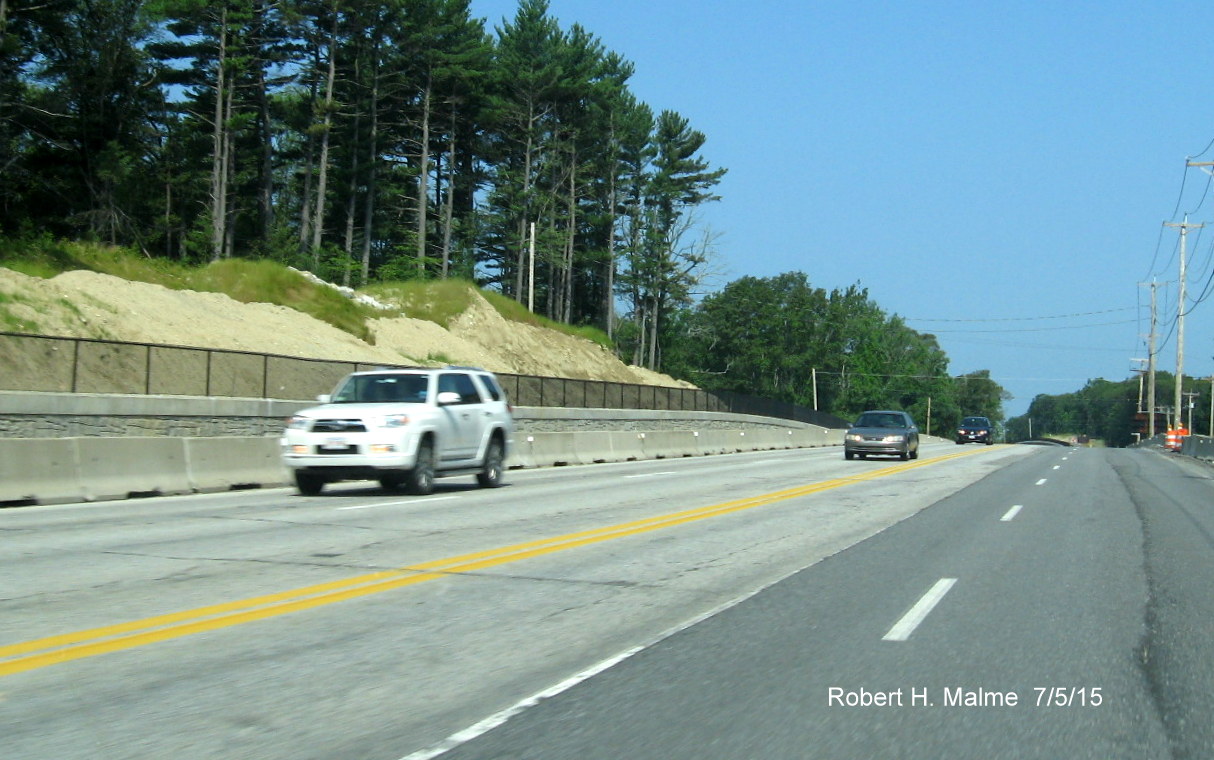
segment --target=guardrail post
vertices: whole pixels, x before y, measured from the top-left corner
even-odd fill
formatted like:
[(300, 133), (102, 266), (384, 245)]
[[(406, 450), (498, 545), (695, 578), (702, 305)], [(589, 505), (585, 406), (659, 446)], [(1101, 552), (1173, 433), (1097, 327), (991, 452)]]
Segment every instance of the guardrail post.
[(73, 339), (73, 358), (72, 365), (71, 392), (76, 393), (78, 386), (79, 353), (80, 343), (78, 339)]

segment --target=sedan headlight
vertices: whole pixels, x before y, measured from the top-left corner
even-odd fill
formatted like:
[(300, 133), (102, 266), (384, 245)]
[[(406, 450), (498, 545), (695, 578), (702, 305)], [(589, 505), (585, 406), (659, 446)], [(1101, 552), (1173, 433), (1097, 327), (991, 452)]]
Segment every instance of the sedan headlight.
[(887, 435), (884, 439), (884, 443), (900, 443), (905, 440), (905, 436), (900, 434), (894, 435)]
[(845, 435), (845, 440), (853, 442), (860, 442), (863, 440), (863, 436), (856, 434), (852, 434), (850, 433)]

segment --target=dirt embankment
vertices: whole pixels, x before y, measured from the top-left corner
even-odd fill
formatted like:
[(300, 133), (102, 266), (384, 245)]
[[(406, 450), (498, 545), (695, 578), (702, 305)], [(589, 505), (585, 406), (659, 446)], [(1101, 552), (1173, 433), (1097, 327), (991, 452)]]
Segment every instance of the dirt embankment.
[(669, 386), (691, 387), (668, 376), (624, 364), (607, 350), (585, 339), (506, 320), (478, 294), (469, 308), (446, 329), (431, 322), (401, 317), (374, 319), (370, 325), (374, 340), (371, 344), (293, 309), (264, 303), (241, 303), (223, 294), (175, 290), (86, 271), (71, 271), (46, 280), (0, 268), (0, 305), (22, 325), (19, 331), (50, 335), (248, 351), (311, 358), (399, 364), (462, 364), (480, 366), (498, 372)]

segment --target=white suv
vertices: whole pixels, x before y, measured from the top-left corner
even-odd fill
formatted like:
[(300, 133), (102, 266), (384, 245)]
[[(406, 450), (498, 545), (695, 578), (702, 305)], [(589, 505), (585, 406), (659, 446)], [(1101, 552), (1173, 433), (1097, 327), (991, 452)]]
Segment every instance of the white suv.
[(352, 373), (339, 384), (333, 394), (317, 397), (323, 405), (302, 410), (289, 420), (281, 441), (284, 462), (292, 471), (300, 494), (317, 495), (329, 481), (375, 479), (387, 490), (405, 486), (414, 494), (432, 493), (436, 476), (474, 474), (481, 486), (494, 487), (501, 485), (505, 459), (513, 443), (513, 412), (494, 374), (478, 368), (450, 366), (442, 369), (384, 369)]

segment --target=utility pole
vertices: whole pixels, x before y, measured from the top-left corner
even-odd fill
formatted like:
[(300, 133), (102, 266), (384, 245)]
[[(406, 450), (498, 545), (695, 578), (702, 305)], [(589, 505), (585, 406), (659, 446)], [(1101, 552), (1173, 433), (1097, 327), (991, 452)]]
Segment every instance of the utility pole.
[[(1181, 372), (1183, 359), (1184, 324), (1185, 302), (1185, 233), (1190, 226), (1199, 229), (1205, 225), (1188, 225), (1188, 217), (1186, 213), (1184, 224), (1181, 227), (1180, 268), (1180, 287), (1178, 303), (1178, 318), (1177, 331), (1178, 348), (1177, 385), (1176, 399), (1179, 404), (1182, 380)], [(1194, 162), (1186, 159), (1186, 168), (1195, 167), (1214, 177), (1214, 162)], [(1212, 398), (1214, 398), (1214, 384), (1212, 384)], [(1177, 413), (1179, 418), (1179, 408)]]
[(1153, 439), (1156, 434), (1156, 333), (1157, 318), (1156, 295), (1157, 284), (1153, 281), (1151, 285), (1151, 330), (1149, 338), (1148, 365), (1148, 395), (1149, 437)]
[(1189, 229), (1201, 229), (1205, 224), (1189, 224), (1187, 213), (1184, 222), (1179, 224), (1175, 223), (1165, 223), (1165, 226), (1180, 228), (1179, 269), (1179, 291), (1178, 295), (1176, 381), (1174, 397), (1174, 404), (1176, 412), (1176, 425), (1181, 424), (1183, 373), (1184, 349), (1184, 320), (1186, 308), (1186, 236)]
[(1136, 415), (1143, 415), (1147, 412), (1144, 408), (1144, 376), (1146, 373), (1145, 365), (1148, 360), (1144, 359), (1135, 358), (1130, 361), (1139, 364), (1140, 366), (1131, 368), (1132, 372), (1137, 375), (1138, 381), (1138, 393), (1137, 404), (1135, 409)]
[(1189, 392), (1185, 392), (1183, 395), (1188, 397), (1187, 405), (1188, 413), (1188, 422), (1186, 427), (1192, 434), (1192, 420), (1194, 405), (1193, 399), (1201, 394), (1198, 392), (1193, 391)]
[[(1149, 285), (1151, 292), (1151, 305), (1150, 332), (1148, 336), (1148, 357), (1144, 359), (1134, 359), (1130, 361), (1146, 363), (1145, 369), (1133, 370), (1139, 374), (1139, 399), (1138, 412), (1145, 411), (1148, 417), (1147, 437), (1153, 438), (1156, 433), (1155, 417), (1156, 385), (1156, 365), (1155, 360), (1156, 354), (1157, 320), (1157, 305), (1156, 297), (1157, 283), (1153, 281)], [(1147, 398), (1146, 410), (1143, 409), (1142, 375), (1144, 371), (1148, 378), (1146, 394)]]

